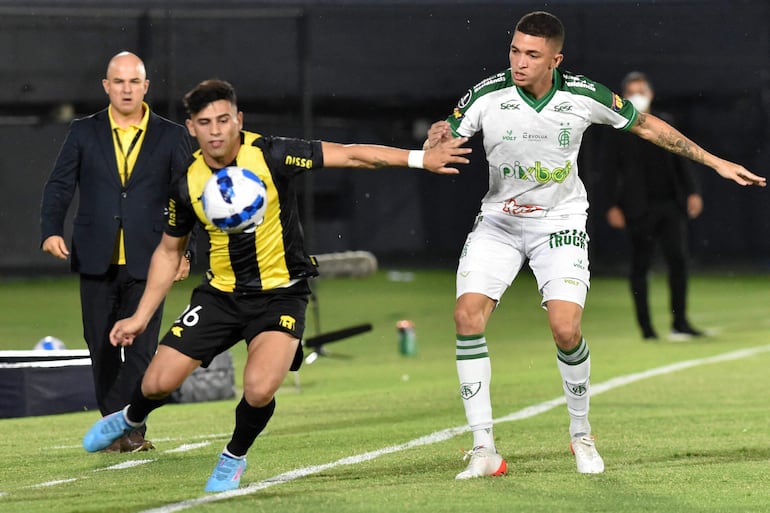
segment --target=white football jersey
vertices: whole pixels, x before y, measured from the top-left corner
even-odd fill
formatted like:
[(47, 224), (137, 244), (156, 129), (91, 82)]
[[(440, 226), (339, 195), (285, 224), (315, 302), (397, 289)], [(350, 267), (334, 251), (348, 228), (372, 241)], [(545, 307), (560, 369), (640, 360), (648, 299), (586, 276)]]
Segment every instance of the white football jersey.
[(605, 124), (627, 131), (639, 116), (632, 104), (602, 85), (582, 76), (554, 70), (554, 87), (542, 98), (537, 100), (513, 83), (510, 68), (482, 81), (464, 95), (448, 120), (456, 136), (470, 137), (481, 130), (489, 168), (489, 190), (482, 201), (481, 212), (523, 216), (539, 216), (585, 214), (588, 204), (585, 188), (578, 175), (577, 158), (584, 131), (592, 124)]

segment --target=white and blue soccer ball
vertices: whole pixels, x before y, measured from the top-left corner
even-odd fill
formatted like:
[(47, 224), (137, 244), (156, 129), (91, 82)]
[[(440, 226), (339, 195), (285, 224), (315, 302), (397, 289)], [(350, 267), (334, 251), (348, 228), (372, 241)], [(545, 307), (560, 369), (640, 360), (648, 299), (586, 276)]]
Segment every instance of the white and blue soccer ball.
[(213, 174), (205, 184), (201, 198), (204, 213), (210, 223), (225, 232), (232, 233), (249, 232), (254, 230), (263, 220), (267, 206), (267, 193), (265, 183), (254, 173), (241, 167), (231, 166), (222, 169)]
[(63, 341), (55, 337), (51, 336), (46, 336), (37, 342), (34, 347), (35, 350), (42, 350), (46, 351), (59, 350), (65, 350), (66, 346)]

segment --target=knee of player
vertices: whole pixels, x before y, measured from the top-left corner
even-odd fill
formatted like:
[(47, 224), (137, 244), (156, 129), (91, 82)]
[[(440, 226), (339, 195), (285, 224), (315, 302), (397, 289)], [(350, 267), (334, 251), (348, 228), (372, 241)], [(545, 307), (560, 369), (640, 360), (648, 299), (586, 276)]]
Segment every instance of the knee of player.
[(262, 407), (270, 403), (275, 395), (276, 389), (268, 384), (263, 382), (259, 383), (250, 383), (244, 382), (244, 396), (248, 404), (253, 407)]
[(181, 386), (182, 383), (176, 380), (166, 376), (149, 375), (145, 375), (141, 385), (142, 389), (142, 393), (146, 398), (157, 400), (165, 398)]
[(570, 350), (575, 348), (579, 343), (582, 337), (582, 334), (580, 324), (569, 320), (561, 320), (563, 321), (551, 322), (551, 329), (554, 341), (563, 350)]
[(465, 305), (458, 304), (455, 309), (454, 314), (454, 319), (458, 333), (479, 333), (485, 330), (483, 312), (470, 308)]

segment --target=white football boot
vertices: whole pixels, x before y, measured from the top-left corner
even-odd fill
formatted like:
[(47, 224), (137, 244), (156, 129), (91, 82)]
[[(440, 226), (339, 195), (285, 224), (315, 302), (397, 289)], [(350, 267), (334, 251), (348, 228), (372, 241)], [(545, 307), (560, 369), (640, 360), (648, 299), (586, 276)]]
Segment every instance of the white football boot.
[(579, 434), (571, 438), (570, 447), (576, 459), (577, 471), (583, 474), (598, 474), (604, 472), (604, 463), (595, 446), (595, 439), (592, 435)]
[(470, 459), (467, 468), (456, 476), (456, 480), (461, 480), (487, 476), (497, 476), (504, 475), (507, 471), (507, 464), (500, 454), (494, 450), (479, 446), (470, 451), (465, 451), (464, 461)]

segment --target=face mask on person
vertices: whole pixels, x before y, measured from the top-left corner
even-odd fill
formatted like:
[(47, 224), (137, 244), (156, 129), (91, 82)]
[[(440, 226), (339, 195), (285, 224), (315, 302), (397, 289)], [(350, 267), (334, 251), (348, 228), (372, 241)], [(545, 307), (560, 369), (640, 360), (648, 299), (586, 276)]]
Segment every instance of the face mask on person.
[(633, 94), (626, 99), (633, 104), (637, 111), (642, 112), (647, 112), (650, 106), (651, 100), (648, 96), (640, 94)]

